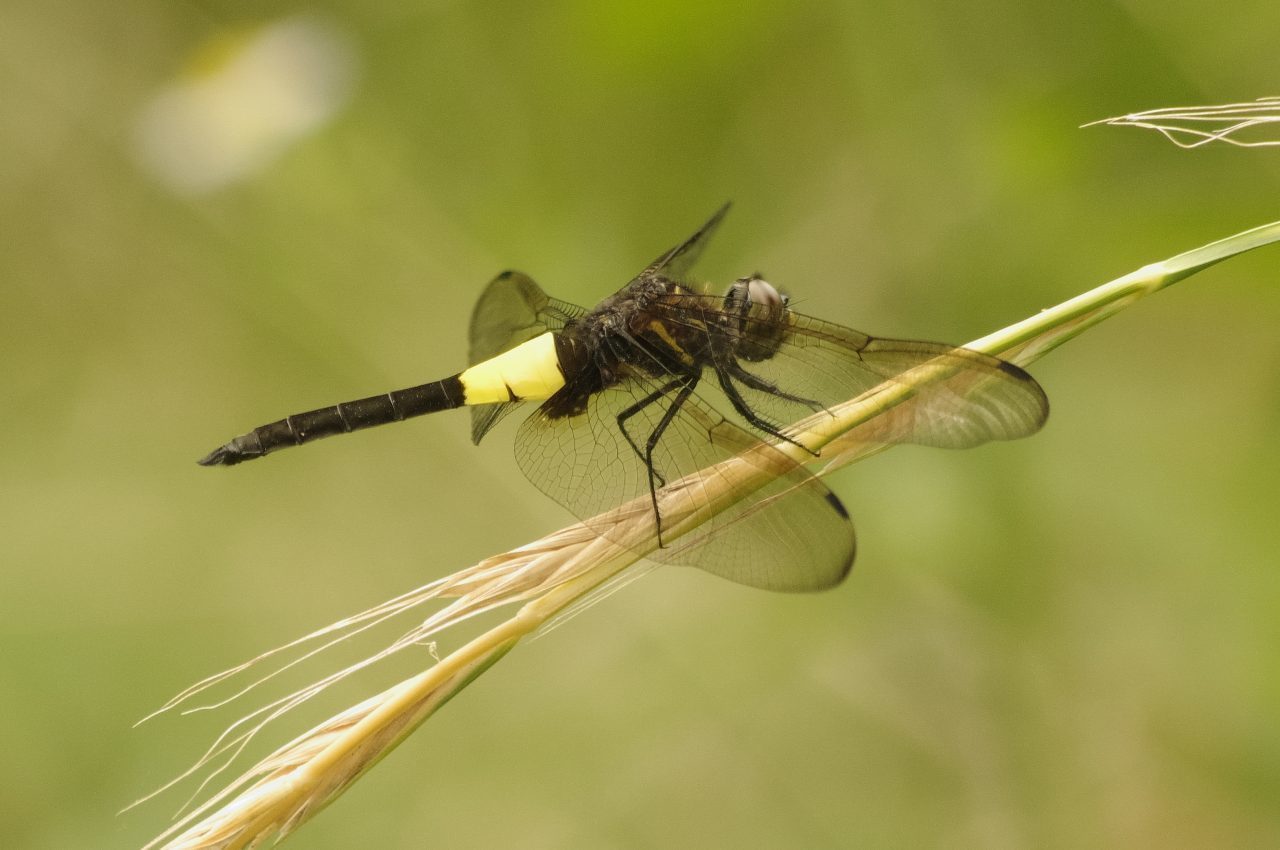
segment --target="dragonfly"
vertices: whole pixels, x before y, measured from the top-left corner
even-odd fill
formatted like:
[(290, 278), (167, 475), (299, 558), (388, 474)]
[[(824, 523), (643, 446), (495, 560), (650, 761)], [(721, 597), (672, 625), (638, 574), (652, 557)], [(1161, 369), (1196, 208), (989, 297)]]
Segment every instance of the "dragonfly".
[[(622, 288), (590, 309), (550, 297), (525, 273), (505, 270), (485, 288), (471, 316), (469, 369), (440, 380), (285, 417), (234, 438), (198, 461), (205, 466), (233, 465), (321, 438), (464, 406), (471, 407), (471, 439), (477, 444), (505, 415), (531, 402), (541, 402), (516, 430), (515, 453), (521, 470), (538, 488), (585, 522), (633, 499), (649, 499), (655, 543), (645, 554), (653, 561), (691, 565), (746, 585), (780, 591), (811, 591), (833, 587), (849, 573), (856, 549), (852, 520), (842, 502), (796, 455), (811, 460), (821, 452), (793, 423), (888, 384), (905, 383), (905, 373), (926, 363), (941, 366), (946, 378), (916, 387), (898, 415), (883, 417), (868, 439), (957, 449), (1028, 436), (1041, 428), (1048, 415), (1048, 399), (1039, 384), (1020, 367), (987, 354), (943, 343), (875, 337), (791, 310), (789, 297), (758, 274), (734, 280), (723, 296), (707, 293), (688, 281), (693, 267), (730, 207), (726, 203), (691, 236), (658, 257)], [(666, 486), (732, 457), (749, 457), (769, 467), (768, 481), (672, 544), (664, 535), (661, 497)]]

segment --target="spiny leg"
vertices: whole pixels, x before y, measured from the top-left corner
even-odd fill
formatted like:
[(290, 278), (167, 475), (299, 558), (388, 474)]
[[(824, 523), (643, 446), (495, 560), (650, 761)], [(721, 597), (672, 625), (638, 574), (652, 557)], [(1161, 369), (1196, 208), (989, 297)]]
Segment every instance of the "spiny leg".
[[(632, 438), (625, 424), (628, 420), (688, 380), (687, 375), (675, 378), (619, 413), (616, 418), (619, 429), (639, 460), (646, 462), (645, 454)], [(665, 480), (659, 475), (660, 486), (665, 486)]]
[(740, 363), (733, 361), (727, 368), (728, 374), (750, 388), (808, 407), (815, 412), (830, 412), (821, 402), (791, 394), (780, 389), (777, 385), (758, 376), (743, 368)]
[[(682, 387), (647, 440), (645, 454), (645, 464), (649, 472), (649, 482), (651, 501), (653, 507), (659, 548), (663, 548), (661, 518), (656, 497), (655, 478), (662, 479), (654, 467), (652, 457), (653, 451), (665, 431), (697, 385), (699, 374), (689, 376), (686, 384)], [(665, 486), (665, 480), (663, 480), (661, 486)]]
[(776, 427), (756, 414), (742, 397), (737, 388), (733, 386), (729, 370), (717, 364), (716, 371), (720, 386), (737, 412), (752, 426), (774, 437), (796, 446), (817, 458), (818, 453), (791, 437), (782, 432)]

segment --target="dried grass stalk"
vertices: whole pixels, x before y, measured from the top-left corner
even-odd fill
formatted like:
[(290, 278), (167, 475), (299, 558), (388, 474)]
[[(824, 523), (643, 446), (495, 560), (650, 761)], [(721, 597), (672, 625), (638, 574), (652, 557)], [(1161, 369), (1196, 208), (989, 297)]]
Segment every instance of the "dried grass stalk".
[(1082, 126), (1108, 125), (1113, 126), (1127, 126), (1156, 131), (1181, 148), (1195, 148), (1214, 142), (1220, 142), (1241, 147), (1263, 147), (1280, 145), (1280, 97), (1265, 97), (1252, 102), (1207, 106), (1161, 108), (1094, 121)]

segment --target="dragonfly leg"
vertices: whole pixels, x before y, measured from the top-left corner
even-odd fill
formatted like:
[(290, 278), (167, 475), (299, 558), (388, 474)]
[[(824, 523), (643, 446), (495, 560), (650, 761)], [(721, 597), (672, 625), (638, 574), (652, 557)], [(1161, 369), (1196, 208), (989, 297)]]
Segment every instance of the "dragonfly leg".
[[(626, 422), (632, 417), (648, 407), (659, 399), (667, 395), (674, 389), (682, 385), (689, 379), (685, 376), (681, 376), (670, 381), (619, 413), (616, 418), (618, 426), (628, 443), (639, 460), (647, 463), (645, 453), (633, 439), (626, 426)], [(659, 486), (664, 486), (665, 482), (659, 474)], [(651, 474), (655, 474), (650, 465)]]
[[(659, 422), (647, 440), (644, 457), (646, 466), (649, 472), (649, 483), (651, 499), (654, 512), (659, 548), (663, 548), (661, 518), (656, 497), (655, 479), (662, 479), (654, 467), (652, 457), (654, 449), (668, 427), (698, 383), (698, 375), (688, 377)], [(665, 486), (664, 480), (657, 486)]]
[[(717, 365), (715, 369), (721, 388), (736, 411), (752, 426), (776, 438), (796, 446), (817, 458), (818, 453), (791, 437), (782, 432), (774, 425), (761, 417), (748, 405), (732, 382), (732, 378), (730, 369)], [(752, 386), (747, 381), (742, 382)], [(780, 391), (776, 394), (782, 395)]]
[(829, 412), (828, 408), (819, 402), (785, 392), (772, 383), (750, 372), (734, 361), (727, 368), (730, 376), (751, 388), (796, 403), (806, 406), (815, 412)]

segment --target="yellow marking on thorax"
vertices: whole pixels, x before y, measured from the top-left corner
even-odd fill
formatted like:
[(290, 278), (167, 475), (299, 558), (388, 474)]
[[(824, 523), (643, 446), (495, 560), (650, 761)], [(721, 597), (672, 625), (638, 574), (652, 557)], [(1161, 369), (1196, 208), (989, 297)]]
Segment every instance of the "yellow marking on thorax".
[(510, 350), (471, 367), (460, 374), (459, 379), (463, 387), (466, 405), (509, 402), (513, 393), (516, 398), (538, 400), (548, 398), (566, 383), (557, 361), (554, 334), (547, 332)]
[(647, 329), (663, 340), (672, 350), (678, 353), (682, 361), (688, 364), (693, 364), (693, 358), (677, 343), (668, 330), (660, 321), (654, 320), (648, 324)]

